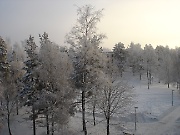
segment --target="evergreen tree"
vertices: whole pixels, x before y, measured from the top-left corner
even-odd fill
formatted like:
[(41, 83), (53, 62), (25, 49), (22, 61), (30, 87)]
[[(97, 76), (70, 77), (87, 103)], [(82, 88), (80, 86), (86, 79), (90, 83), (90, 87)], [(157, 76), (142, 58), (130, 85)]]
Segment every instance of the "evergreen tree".
[(113, 51), (114, 57), (116, 61), (118, 67), (121, 74), (121, 78), (122, 77), (122, 73), (123, 73), (126, 60), (127, 56), (127, 52), (125, 48), (123, 43), (120, 42), (114, 46)]
[(16, 49), (20, 47), (18, 45), (16, 46), (17, 45), (13, 46), (13, 49), (11, 55), (10, 53), (11, 57), (10, 61), (9, 63), (11, 67), (10, 68), (13, 81), (15, 85), (15, 90), (17, 95), (16, 98), (16, 113), (18, 116), (19, 112), (19, 97), (18, 93), (21, 91), (23, 84), (21, 80), (24, 74), (24, 70), (21, 69), (24, 67), (24, 63), (22, 62), (25, 62), (21, 60), (23, 60), (21, 56), (20, 56), (22, 52), (19, 50)]
[(148, 45), (146, 44), (143, 51), (143, 55), (144, 63), (143, 62), (144, 70), (145, 68), (147, 72), (148, 88), (149, 90), (149, 87), (152, 81), (152, 74), (155, 73), (155, 72), (157, 68), (158, 63), (158, 59), (154, 49), (151, 44)]
[(143, 49), (142, 49), (140, 44), (138, 43), (139, 44), (134, 44), (132, 41), (127, 49), (128, 55), (128, 61), (127, 59), (128, 65), (132, 68), (133, 76), (135, 73), (139, 73), (140, 79), (141, 81), (141, 77), (144, 69), (143, 64), (144, 60), (143, 59)]
[(10, 66), (7, 60), (7, 45), (4, 40), (0, 37), (0, 72), (1, 86), (3, 90), (2, 95), (3, 95), (3, 99), (4, 103), (5, 103), (3, 109), (4, 107), (4, 113), (5, 113), (7, 117), (7, 121), (8, 127), (9, 135), (12, 135), (10, 125), (10, 117), (13, 106), (13, 102), (15, 98), (14, 85), (13, 81), (11, 77)]
[(21, 91), (21, 97), (23, 100), (25, 104), (23, 105), (27, 105), (32, 107), (32, 111), (33, 129), (33, 135), (36, 135), (36, 131), (35, 120), (37, 116), (37, 114), (35, 112), (35, 103), (37, 102), (39, 93), (38, 90), (39, 81), (37, 72), (38, 64), (37, 51), (37, 47), (34, 41), (34, 37), (30, 36), (26, 43), (25, 50), (27, 54), (27, 60), (24, 62), (25, 66), (23, 69), (24, 69), (26, 73), (25, 74), (22, 80), (24, 84), (23, 89), (23, 91)]
[(171, 58), (172, 64), (172, 70), (171, 68), (172, 72), (172, 76), (171, 74), (172, 78), (172, 81), (175, 83), (177, 83), (177, 89), (179, 89), (179, 94), (180, 92), (180, 47), (175, 48), (177, 49), (172, 50), (172, 60)]

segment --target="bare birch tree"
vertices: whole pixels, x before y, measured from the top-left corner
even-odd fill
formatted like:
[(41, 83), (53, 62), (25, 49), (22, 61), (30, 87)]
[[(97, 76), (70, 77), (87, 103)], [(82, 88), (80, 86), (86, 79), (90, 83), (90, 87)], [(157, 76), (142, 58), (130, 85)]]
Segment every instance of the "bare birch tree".
[(107, 74), (101, 75), (101, 79), (100, 79), (103, 85), (101, 85), (101, 95), (99, 98), (100, 103), (98, 104), (104, 115), (106, 120), (106, 123), (107, 135), (111, 134), (110, 133), (110, 121), (113, 115), (120, 115), (120, 116), (125, 113), (126, 113), (126, 108), (131, 106), (132, 101), (132, 97), (133, 95), (131, 90), (132, 88), (128, 86), (129, 85), (125, 82), (124, 82), (122, 78), (117, 78), (117, 74), (118, 72), (116, 67), (113, 63), (113, 54), (110, 58), (108, 63), (107, 64), (107, 68), (105, 68), (105, 73)]

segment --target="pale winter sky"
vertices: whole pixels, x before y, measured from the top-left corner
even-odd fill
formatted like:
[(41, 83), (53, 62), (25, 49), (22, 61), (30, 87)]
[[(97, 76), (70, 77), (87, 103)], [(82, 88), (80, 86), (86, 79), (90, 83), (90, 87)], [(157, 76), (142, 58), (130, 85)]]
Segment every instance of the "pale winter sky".
[(35, 38), (38, 43), (38, 34), (43, 34), (43, 32), (48, 32), (50, 39), (60, 45), (64, 45), (65, 36), (71, 29), (74, 25), (76, 21), (77, 16), (76, 11), (78, 6), (80, 7), (86, 4), (90, 4), (98, 10), (103, 8), (105, 9), (103, 12), (104, 15), (99, 24), (98, 23), (99, 32), (105, 33), (108, 38), (104, 40), (102, 46), (111, 49), (116, 43), (121, 42), (128, 46), (132, 40), (135, 43), (139, 43), (143, 46), (146, 44), (151, 44), (155, 47), (158, 45), (169, 45), (172, 49), (176, 46), (180, 46), (180, 0), (0, 0), (0, 35), (4, 38), (9, 37), (12, 43), (21, 41), (29, 37), (30, 34), (35, 37)]

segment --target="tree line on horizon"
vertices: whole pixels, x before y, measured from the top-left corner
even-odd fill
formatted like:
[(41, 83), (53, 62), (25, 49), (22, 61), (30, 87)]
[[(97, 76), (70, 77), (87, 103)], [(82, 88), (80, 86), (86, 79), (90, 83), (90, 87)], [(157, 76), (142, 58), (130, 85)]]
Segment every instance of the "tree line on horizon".
[(175, 49), (171, 49), (167, 46), (165, 47), (161, 45), (159, 45), (154, 49), (152, 45), (147, 43), (143, 49), (139, 43), (136, 43), (138, 44), (131, 42), (130, 45), (126, 48), (125, 48), (123, 43), (119, 42), (113, 49), (114, 56), (117, 61), (119, 69), (123, 72), (129, 66), (132, 70), (133, 75), (136, 73), (140, 74), (139, 75), (140, 81), (141, 79), (142, 74), (146, 73), (147, 74), (148, 84), (148, 90), (151, 83), (153, 76), (159, 79), (159, 84), (162, 80), (162, 82), (166, 83), (169, 89), (170, 84), (176, 85), (177, 89), (179, 89), (180, 83), (180, 73), (179, 75), (180, 69), (180, 64), (179, 66), (180, 58), (180, 47), (176, 47)]

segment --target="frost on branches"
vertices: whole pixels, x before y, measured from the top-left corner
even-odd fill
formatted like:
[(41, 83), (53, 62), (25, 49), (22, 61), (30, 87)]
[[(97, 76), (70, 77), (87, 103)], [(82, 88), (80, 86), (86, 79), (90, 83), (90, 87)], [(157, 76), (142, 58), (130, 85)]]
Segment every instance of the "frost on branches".
[(85, 118), (85, 109), (86, 97), (90, 96), (92, 92), (89, 90), (96, 81), (98, 77), (98, 72), (100, 71), (101, 65), (100, 60), (101, 62), (101, 50), (99, 49), (99, 45), (105, 37), (105, 35), (101, 34), (97, 34), (97, 27), (96, 29), (97, 24), (102, 16), (102, 10), (95, 11), (93, 7), (90, 5), (85, 5), (85, 6), (78, 8), (77, 13), (78, 17), (76, 25), (74, 26), (70, 32), (66, 37), (66, 39), (67, 43), (71, 45), (72, 52), (74, 52), (73, 57), (74, 63), (74, 67), (75, 71), (73, 77), (74, 78), (76, 87), (81, 91), (82, 114), (83, 130), (85, 135), (87, 135), (86, 123)]
[(22, 80), (24, 84), (23, 89), (20, 94), (21, 98), (24, 103), (24, 105), (27, 105), (32, 107), (32, 111), (33, 129), (33, 134), (36, 135), (36, 133), (35, 120), (37, 116), (35, 108), (35, 103), (38, 99), (39, 91), (40, 88), (39, 87), (40, 85), (37, 72), (38, 66), (37, 49), (37, 47), (34, 41), (34, 37), (30, 36), (26, 43), (25, 50), (27, 54), (27, 60), (24, 62), (25, 66), (23, 69), (24, 69), (26, 73), (25, 74)]
[(73, 87), (72, 89), (70, 74), (72, 73), (73, 69), (72, 64), (66, 51), (54, 43), (49, 40), (47, 32), (42, 35), (40, 35), (40, 43), (41, 45), (39, 53), (39, 57), (40, 65), (38, 70), (39, 74), (39, 77), (42, 82), (43, 86), (43, 88), (40, 99), (41, 102), (38, 105), (38, 107), (41, 111), (46, 117), (47, 133), (48, 135), (50, 132), (50, 121), (51, 123), (52, 134), (54, 131), (54, 124), (56, 123), (59, 125), (60, 129), (62, 125), (66, 125), (68, 123), (70, 115), (71, 115), (75, 112), (72, 111), (74, 106), (73, 105), (73, 101), (75, 94)]

